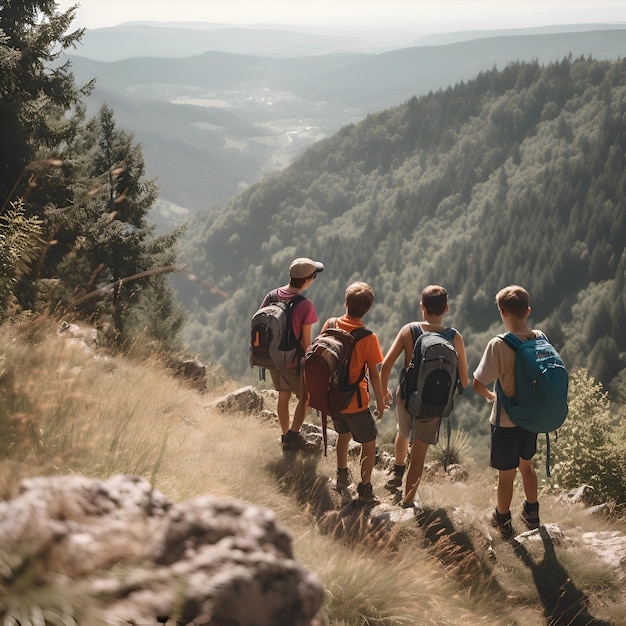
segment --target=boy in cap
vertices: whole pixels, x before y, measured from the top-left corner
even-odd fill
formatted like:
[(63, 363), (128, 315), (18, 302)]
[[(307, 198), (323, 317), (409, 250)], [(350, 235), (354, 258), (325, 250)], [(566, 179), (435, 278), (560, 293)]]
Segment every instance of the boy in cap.
[[(281, 370), (269, 368), (274, 387), (278, 393), (277, 411), (282, 433), (282, 446), (284, 451), (309, 450), (313, 447), (301, 436), (300, 429), (304, 421), (306, 410), (302, 379), (297, 361), (289, 367)], [(273, 301), (279, 300), (287, 302), (297, 295), (301, 294), (310, 287), (318, 274), (324, 270), (323, 263), (304, 257), (293, 259), (289, 269), (289, 283), (268, 293), (261, 304), (262, 307)], [(294, 336), (299, 339), (303, 353), (311, 343), (312, 325), (319, 320), (313, 303), (305, 298), (294, 305), (291, 320)], [(290, 426), (289, 405), (292, 393), (298, 397), (298, 403)]]

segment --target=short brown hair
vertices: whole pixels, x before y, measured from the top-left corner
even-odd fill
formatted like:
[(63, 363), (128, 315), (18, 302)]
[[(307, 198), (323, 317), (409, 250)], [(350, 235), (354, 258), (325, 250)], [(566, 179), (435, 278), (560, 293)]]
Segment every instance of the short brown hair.
[(374, 292), (371, 286), (366, 283), (361, 281), (357, 281), (348, 286), (345, 293), (345, 298), (348, 315), (357, 318), (362, 318), (368, 312), (372, 305), (374, 300)]
[(505, 311), (517, 318), (523, 319), (526, 316), (530, 303), (529, 293), (526, 289), (518, 285), (509, 285), (499, 291), (496, 295), (496, 302), (499, 309)]
[(447, 291), (444, 287), (437, 285), (429, 285), (423, 289), (421, 296), (421, 303), (428, 314), (438, 316), (444, 314), (446, 309), (448, 295)]

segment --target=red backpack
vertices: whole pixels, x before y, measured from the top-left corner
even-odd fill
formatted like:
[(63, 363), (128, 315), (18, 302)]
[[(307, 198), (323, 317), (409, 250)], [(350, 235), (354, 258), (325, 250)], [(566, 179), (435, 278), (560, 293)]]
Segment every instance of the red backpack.
[(355, 394), (358, 394), (360, 408), (362, 404), (359, 386), (366, 373), (365, 363), (356, 381), (349, 382), (350, 360), (356, 342), (364, 337), (371, 335), (372, 331), (364, 327), (348, 332), (336, 326), (336, 318), (331, 318), (328, 323), (326, 330), (319, 334), (305, 352), (303, 364), (305, 396), (310, 407), (316, 409), (321, 414), (325, 455), (327, 446), (327, 417), (335, 415), (343, 410), (349, 403)]

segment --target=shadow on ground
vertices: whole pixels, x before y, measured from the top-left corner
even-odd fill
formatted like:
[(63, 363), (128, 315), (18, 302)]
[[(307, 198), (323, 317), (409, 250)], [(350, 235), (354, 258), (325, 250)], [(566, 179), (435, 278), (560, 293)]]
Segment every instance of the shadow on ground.
[[(442, 567), (447, 575), (463, 586), (469, 594), (489, 592), (495, 602), (507, 602), (507, 593), (498, 582), (486, 550), (477, 550), (469, 534), (456, 528), (447, 511), (442, 508), (426, 508), (405, 510), (387, 503), (377, 506), (365, 506), (358, 503), (352, 491), (342, 495), (337, 493), (328, 477), (318, 473), (319, 456), (288, 455), (270, 462), (268, 468), (277, 481), (281, 490), (291, 496), (316, 519), (320, 531), (348, 544), (371, 547), (382, 550), (398, 550), (405, 540), (417, 541)], [(588, 611), (588, 598), (576, 586), (557, 558), (553, 542), (547, 530), (542, 526), (539, 531), (544, 547), (544, 557), (537, 563), (523, 543), (516, 539), (508, 540), (514, 552), (531, 571), (543, 609), (547, 626), (611, 626), (609, 622), (594, 618)], [(480, 557), (481, 552), (485, 553), (485, 559)]]
[(351, 545), (370, 546), (383, 550), (395, 550), (408, 538), (413, 541), (418, 541), (444, 568), (447, 574), (468, 589), (488, 590), (505, 596), (494, 578), (491, 563), (480, 560), (469, 535), (455, 528), (445, 509), (403, 509), (386, 502), (375, 507), (361, 504), (349, 493), (341, 495), (337, 493), (328, 477), (318, 473), (319, 456), (290, 456), (277, 459), (270, 463), (268, 469), (275, 477), (281, 489), (296, 499), (299, 505), (307, 508), (316, 520), (321, 532)]
[(547, 623), (551, 626), (612, 626), (609, 622), (595, 618), (588, 613), (588, 598), (582, 591), (578, 589), (567, 572), (557, 558), (553, 541), (545, 527), (540, 527), (538, 531), (544, 546), (544, 556), (539, 562), (535, 561), (525, 546), (516, 539), (512, 539), (511, 543), (516, 554), (531, 571), (543, 608)]

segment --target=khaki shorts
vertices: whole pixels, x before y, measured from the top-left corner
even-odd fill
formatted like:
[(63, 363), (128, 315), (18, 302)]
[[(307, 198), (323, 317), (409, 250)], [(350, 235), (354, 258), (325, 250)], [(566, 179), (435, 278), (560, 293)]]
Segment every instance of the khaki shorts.
[[(428, 444), (436, 444), (438, 440), (438, 435), (441, 422), (441, 417), (417, 419), (414, 420), (415, 429), (414, 436), (421, 441)], [(400, 396), (400, 386), (396, 391), (396, 408), (398, 432), (405, 438), (410, 438), (412, 423), (412, 418), (405, 408), (404, 401)]]
[(303, 388), (301, 375), (297, 373), (296, 369), (288, 369), (282, 370), (270, 369), (269, 371), (276, 391), (287, 391), (296, 394), (299, 399), (301, 398)]
[(332, 417), (334, 428), (338, 434), (345, 434), (350, 432), (354, 441), (362, 444), (371, 442), (377, 438), (378, 432), (376, 422), (369, 408), (353, 413), (340, 413)]

